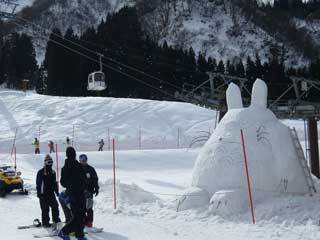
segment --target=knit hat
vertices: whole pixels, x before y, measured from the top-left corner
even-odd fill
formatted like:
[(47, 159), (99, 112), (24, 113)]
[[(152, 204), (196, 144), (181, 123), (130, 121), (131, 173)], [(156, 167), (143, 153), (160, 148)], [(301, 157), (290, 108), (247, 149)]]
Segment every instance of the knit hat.
[(53, 161), (50, 155), (48, 153), (45, 157), (44, 161), (44, 165), (47, 166), (52, 166), (53, 165)]
[(87, 162), (88, 159), (86, 154), (81, 154), (79, 157), (79, 161), (82, 162)]
[(75, 159), (76, 157), (76, 152), (74, 148), (72, 147), (68, 147), (66, 150), (66, 154), (67, 158), (71, 159)]

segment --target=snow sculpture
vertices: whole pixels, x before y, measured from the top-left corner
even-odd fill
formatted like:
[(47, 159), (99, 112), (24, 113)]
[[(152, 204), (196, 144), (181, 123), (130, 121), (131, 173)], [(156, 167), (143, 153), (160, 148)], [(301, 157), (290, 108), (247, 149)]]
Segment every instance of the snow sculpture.
[(243, 209), (243, 205), (248, 206), (246, 174), (245, 176), (243, 151), (241, 143), (240, 130), (243, 130), (245, 139), (249, 170), (255, 201), (260, 193), (281, 192), (304, 193), (308, 193), (308, 186), (296, 153), (289, 129), (277, 119), (275, 115), (267, 108), (267, 86), (262, 80), (257, 79), (253, 86), (251, 104), (248, 108), (243, 108), (241, 96), (239, 87), (234, 84), (230, 84), (226, 93), (228, 109), (228, 111), (219, 124), (211, 137), (204, 146), (196, 161), (193, 172), (191, 187), (179, 202), (179, 210), (183, 210), (199, 206), (203, 206), (205, 202), (216, 207), (209, 206), (214, 209), (219, 209), (222, 207), (229, 211), (228, 202), (232, 204), (232, 209)]

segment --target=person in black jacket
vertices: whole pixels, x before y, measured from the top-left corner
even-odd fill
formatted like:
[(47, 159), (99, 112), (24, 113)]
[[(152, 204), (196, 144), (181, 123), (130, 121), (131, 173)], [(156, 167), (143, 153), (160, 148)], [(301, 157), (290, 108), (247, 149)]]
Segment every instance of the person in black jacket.
[(98, 151), (103, 151), (104, 144), (104, 140), (102, 139), (97, 143), (99, 144), (99, 148)]
[(70, 239), (68, 235), (74, 231), (77, 239), (86, 240), (84, 236), (84, 227), (85, 205), (85, 199), (84, 195), (85, 185), (85, 176), (82, 165), (76, 160), (76, 150), (72, 147), (68, 147), (66, 150), (66, 154), (67, 158), (63, 167), (61, 171), (61, 177), (60, 182), (62, 186), (66, 188), (66, 193), (69, 198), (72, 215), (71, 220), (63, 227), (59, 233), (59, 237), (65, 240), (69, 240)]
[(94, 168), (88, 164), (88, 160), (87, 155), (83, 154), (79, 156), (79, 160), (83, 167), (85, 173), (86, 179), (85, 186), (86, 192), (85, 190), (86, 204), (86, 209), (85, 224), (88, 228), (93, 226), (93, 195), (97, 196), (99, 193), (98, 177), (96, 172)]
[(56, 180), (56, 172), (52, 169), (53, 161), (50, 155), (46, 155), (44, 162), (44, 167), (38, 171), (36, 181), (37, 197), (39, 198), (42, 215), (42, 223), (43, 227), (49, 227), (51, 226), (49, 222), (50, 220), (49, 214), (50, 206), (52, 213), (52, 219), (55, 224), (61, 222), (59, 216), (59, 208), (57, 200), (55, 194), (58, 195), (58, 184)]

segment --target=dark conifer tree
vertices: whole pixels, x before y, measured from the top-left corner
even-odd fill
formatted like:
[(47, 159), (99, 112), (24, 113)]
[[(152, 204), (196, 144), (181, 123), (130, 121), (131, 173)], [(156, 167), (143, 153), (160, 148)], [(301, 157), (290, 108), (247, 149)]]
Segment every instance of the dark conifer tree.
[(63, 95), (64, 81), (63, 83), (64, 75), (64, 65), (65, 63), (63, 53), (64, 52), (63, 47), (58, 44), (63, 44), (62, 35), (59, 29), (53, 29), (52, 33), (50, 34), (46, 49), (46, 53), (44, 63), (44, 69), (46, 69), (48, 75), (47, 80), (47, 87), (46, 92), (50, 95)]
[(218, 65), (217, 68), (217, 72), (220, 73), (224, 74), (225, 72), (225, 66), (222, 60), (220, 60)]

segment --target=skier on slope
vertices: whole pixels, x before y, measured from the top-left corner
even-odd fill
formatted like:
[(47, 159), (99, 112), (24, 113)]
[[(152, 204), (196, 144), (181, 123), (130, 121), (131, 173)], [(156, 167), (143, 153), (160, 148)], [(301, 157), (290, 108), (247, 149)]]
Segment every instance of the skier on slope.
[(33, 143), (31, 144), (35, 146), (35, 154), (40, 154), (40, 143), (38, 139), (36, 138), (35, 138)]
[(71, 219), (60, 231), (58, 236), (64, 240), (70, 240), (69, 234), (75, 231), (75, 235), (78, 240), (87, 240), (84, 236), (84, 227), (85, 205), (85, 199), (84, 195), (85, 185), (85, 176), (84, 171), (82, 166), (76, 159), (76, 150), (72, 147), (68, 147), (66, 150), (66, 154), (67, 158), (63, 167), (61, 171), (61, 177), (60, 182), (62, 186), (66, 188), (66, 193), (69, 198), (72, 215)]
[(67, 147), (71, 146), (70, 138), (68, 137), (66, 137), (66, 143)]
[(42, 215), (42, 227), (51, 227), (50, 223), (49, 210), (51, 207), (52, 215), (52, 219), (54, 224), (61, 222), (59, 215), (59, 207), (56, 198), (55, 194), (58, 195), (58, 184), (56, 180), (56, 172), (52, 169), (53, 161), (49, 154), (46, 154), (44, 162), (44, 167), (38, 171), (36, 179), (36, 183), (37, 197), (39, 198)]
[(99, 148), (98, 151), (103, 151), (104, 144), (104, 140), (102, 139), (97, 143), (99, 144)]
[(85, 226), (90, 227), (94, 226), (93, 225), (93, 214), (94, 216), (93, 209), (93, 195), (97, 196), (99, 193), (98, 177), (96, 172), (94, 168), (88, 164), (88, 160), (87, 155), (83, 154), (79, 156), (79, 160), (83, 167), (85, 174), (86, 178), (85, 185), (86, 208), (85, 225)]
[(52, 140), (50, 140), (48, 144), (49, 149), (49, 153), (55, 153), (54, 144)]

